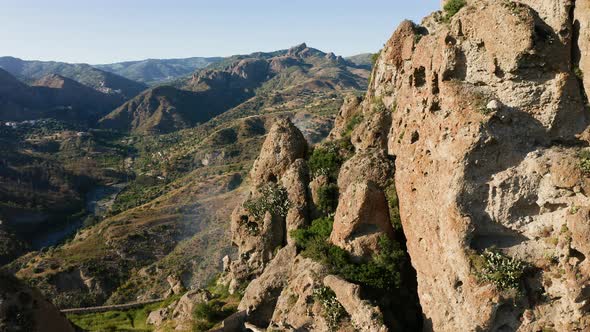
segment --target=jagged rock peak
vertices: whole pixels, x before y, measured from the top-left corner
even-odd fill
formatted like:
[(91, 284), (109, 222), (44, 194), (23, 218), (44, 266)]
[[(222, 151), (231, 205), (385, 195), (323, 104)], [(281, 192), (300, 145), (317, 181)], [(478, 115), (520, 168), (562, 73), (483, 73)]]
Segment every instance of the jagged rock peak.
[(296, 56), (297, 56), (302, 52), (307, 49), (308, 49), (308, 47), (306, 43), (302, 43), (298, 45), (292, 47), (288, 50), (287, 55)]
[(277, 182), (295, 160), (306, 157), (308, 148), (305, 138), (299, 129), (287, 118), (277, 119), (271, 128), (263, 145), (259, 156), (255, 162), (251, 171), (250, 176), (255, 186), (270, 182)]

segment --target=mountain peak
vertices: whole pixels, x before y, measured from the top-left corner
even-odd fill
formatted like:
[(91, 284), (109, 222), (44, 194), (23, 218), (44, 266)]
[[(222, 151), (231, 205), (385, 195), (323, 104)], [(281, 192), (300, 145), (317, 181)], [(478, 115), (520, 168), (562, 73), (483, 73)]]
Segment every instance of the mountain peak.
[(301, 43), (301, 44), (291, 47), (288, 51), (287, 55), (298, 55), (309, 47), (307, 45), (306, 43)]

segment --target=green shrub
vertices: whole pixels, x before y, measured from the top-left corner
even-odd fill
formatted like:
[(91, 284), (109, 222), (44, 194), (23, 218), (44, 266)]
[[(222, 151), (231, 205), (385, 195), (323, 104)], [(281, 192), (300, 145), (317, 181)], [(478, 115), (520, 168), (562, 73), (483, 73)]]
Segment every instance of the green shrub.
[(400, 270), (405, 263), (405, 254), (397, 242), (391, 240), (384, 236), (379, 239), (379, 251), (370, 261), (363, 263), (354, 263), (347, 251), (328, 242), (332, 230), (333, 220), (329, 218), (315, 219), (309, 228), (296, 230), (291, 233), (297, 245), (302, 251), (302, 256), (312, 259), (329, 267), (331, 273), (338, 274), (348, 281), (360, 284), (374, 289), (390, 291), (399, 288), (401, 281)]
[(302, 229), (292, 230), (291, 235), (297, 244), (301, 248), (307, 248), (311, 246), (311, 241), (318, 239), (324, 241), (330, 236), (333, 226), (333, 218), (321, 218), (313, 220), (311, 226)]
[(520, 285), (520, 281), (524, 273), (525, 265), (523, 262), (515, 258), (509, 257), (497, 251), (487, 249), (475, 259), (475, 267), (477, 276), (480, 280), (493, 283), (501, 290), (518, 289)]
[(330, 184), (323, 186), (318, 189), (318, 208), (323, 212), (328, 214), (334, 213), (336, 209), (338, 204), (339, 190), (338, 186), (334, 183), (330, 183)]
[(331, 144), (329, 145), (322, 146), (315, 148), (309, 160), (309, 164), (310, 170), (314, 177), (321, 175), (325, 175), (331, 178), (337, 178), (340, 167), (343, 161), (336, 146)]
[(443, 8), (445, 12), (445, 16), (444, 17), (445, 21), (450, 21), (451, 18), (461, 9), (466, 5), (466, 1), (464, 0), (449, 0), (444, 6)]
[(390, 221), (393, 227), (397, 231), (401, 231), (402, 229), (401, 219), (399, 209), (399, 203), (395, 185), (393, 181), (386, 187), (385, 192), (388, 203), (389, 209)]
[(329, 327), (332, 331), (336, 330), (340, 326), (341, 322), (348, 314), (342, 305), (337, 299), (335, 294), (329, 287), (322, 286), (313, 289), (313, 299), (321, 304), (323, 310), (322, 315), (327, 322)]
[(375, 65), (381, 53), (381, 50), (379, 51), (378, 52), (371, 55), (371, 62), (372, 66), (376, 66)]
[(590, 174), (590, 151), (586, 150), (581, 150), (583, 151), (580, 151), (579, 155), (580, 165), (579, 163), (580, 168), (584, 174)]
[(263, 221), (266, 212), (270, 212), (272, 215), (285, 217), (291, 207), (291, 203), (288, 198), (288, 191), (283, 187), (274, 183), (270, 183), (260, 188), (260, 196), (256, 198), (247, 200), (244, 204), (244, 208), (250, 212), (257, 221)]
[(584, 78), (584, 74), (580, 67), (576, 67), (573, 69), (574, 73), (579, 80), (583, 80)]
[(371, 111), (377, 113), (386, 112), (387, 110), (387, 108), (384, 103), (382, 99), (383, 98), (374, 98), (371, 107)]

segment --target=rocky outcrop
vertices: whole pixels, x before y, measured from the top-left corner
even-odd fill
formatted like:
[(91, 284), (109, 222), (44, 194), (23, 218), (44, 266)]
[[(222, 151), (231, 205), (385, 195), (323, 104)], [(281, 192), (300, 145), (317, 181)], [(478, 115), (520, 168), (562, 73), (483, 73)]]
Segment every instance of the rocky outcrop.
[(380, 149), (373, 149), (365, 151), (359, 151), (342, 165), (338, 178), (338, 186), (341, 191), (345, 191), (351, 183), (355, 182), (361, 179), (373, 182), (380, 188), (385, 188), (392, 180), (394, 167), (392, 158), (386, 154), (384, 150)]
[(378, 251), (379, 236), (383, 236), (393, 237), (393, 228), (390, 222), (388, 206), (384, 193), (373, 182), (364, 181), (351, 184), (341, 196), (335, 216), (333, 230), (330, 237), (330, 241), (334, 244), (346, 250), (354, 257), (359, 260), (368, 259)]
[[(233, 290), (237, 284), (261, 273), (266, 265), (275, 255), (277, 251), (289, 241), (289, 232), (309, 223), (308, 189), (309, 177), (305, 158), (307, 154), (307, 142), (299, 130), (287, 119), (279, 119), (272, 127), (261, 149), (260, 155), (256, 160), (250, 173), (250, 177), (253, 187), (248, 199), (233, 211), (231, 227), (233, 244), (238, 247), (238, 259), (229, 264)], [(258, 213), (248, 209), (248, 202), (263, 202)], [(273, 211), (271, 206), (281, 205), (286, 211)], [(284, 190), (286, 197), (281, 196)], [(284, 202), (278, 201), (285, 198)]]
[[(408, 21), (402, 23), (384, 47), (373, 70), (371, 84), (363, 101), (347, 100), (340, 113), (330, 139), (351, 140), (356, 154), (342, 165), (337, 182), (340, 194), (330, 241), (354, 257), (357, 262), (368, 262), (380, 252), (377, 239), (384, 235), (405, 245), (417, 274), (418, 292), (426, 331), (583, 331), (590, 328), (588, 263), (590, 232), (590, 200), (587, 195), (590, 181), (590, 118), (587, 112), (587, 78), (582, 76), (587, 64), (587, 5), (572, 1), (542, 0), (500, 1), (470, 0), (456, 13), (436, 12), (417, 25)], [(257, 326), (282, 329), (324, 330), (329, 328), (314, 307), (312, 289), (328, 285), (359, 329), (377, 331), (395, 326), (388, 317), (387, 305), (380, 304), (386, 322), (380, 325), (376, 308), (362, 297), (370, 293), (367, 288), (328, 274), (327, 267), (295, 254), (289, 269), (283, 266), (289, 259), (268, 256), (269, 265), (260, 264), (263, 279), (255, 283), (248, 298), (251, 303), (271, 303)], [(278, 181), (297, 158), (283, 164), (268, 161), (251, 172), (255, 186)], [(395, 187), (404, 235), (394, 232), (385, 190)], [(318, 177), (311, 180), (308, 206), (319, 199), (317, 189), (331, 179)], [(303, 198), (302, 181), (289, 189)], [(245, 320), (255, 322), (258, 316), (250, 314)], [(305, 46), (292, 52), (304, 52)], [(306, 268), (318, 271), (306, 274)], [(294, 223), (293, 229), (305, 224)]]
[(250, 283), (246, 289), (238, 308), (239, 312), (245, 310), (248, 316), (252, 317), (250, 321), (258, 326), (268, 326), (272, 317), (276, 304), (278, 298), (288, 281), (291, 270), (291, 263), (296, 255), (296, 249), (294, 245), (290, 245), (281, 249), (269, 265), (265, 268), (264, 273)]
[[(438, 12), (425, 19), (420, 26), (407, 22), (402, 23), (382, 51), (374, 70), (372, 82), (363, 106), (366, 113), (369, 101), (381, 100), (393, 117), (387, 139), (387, 153), (395, 157), (395, 182), (399, 199), (401, 218), (411, 260), (418, 273), (418, 292), (428, 329), (437, 331), (508, 330), (534, 331), (549, 327), (559, 330), (583, 330), (588, 328), (584, 289), (588, 286), (582, 274), (585, 257), (579, 244), (585, 233), (581, 227), (584, 217), (583, 208), (589, 204), (583, 190), (586, 175), (580, 173), (580, 147), (589, 145), (584, 135), (589, 121), (585, 109), (584, 87), (576, 76), (571, 50), (580, 47), (571, 13), (584, 10), (584, 5), (574, 7), (571, 1), (533, 1), (505, 2), (472, 0), (445, 24)], [(483, 281), (480, 268), (474, 262), (483, 250), (494, 247), (504, 254), (527, 263), (528, 273), (519, 286), (526, 293), (526, 297), (515, 296), (497, 283)], [(353, 132), (353, 144), (363, 150), (368, 145), (356, 143)], [(579, 240), (568, 243), (569, 232)], [(586, 59), (580, 55), (580, 67)]]
[(39, 292), (29, 288), (15, 278), (0, 273), (0, 330), (8, 332), (25, 331), (37, 332), (46, 331), (74, 331), (73, 327), (63, 314), (52, 304), (41, 296)]
[(343, 138), (346, 134), (347, 128), (352, 119), (356, 116), (360, 116), (360, 105), (362, 101), (362, 98), (352, 95), (348, 95), (345, 99), (340, 109), (338, 114), (335, 119), (334, 126), (330, 133), (329, 138), (335, 140)]

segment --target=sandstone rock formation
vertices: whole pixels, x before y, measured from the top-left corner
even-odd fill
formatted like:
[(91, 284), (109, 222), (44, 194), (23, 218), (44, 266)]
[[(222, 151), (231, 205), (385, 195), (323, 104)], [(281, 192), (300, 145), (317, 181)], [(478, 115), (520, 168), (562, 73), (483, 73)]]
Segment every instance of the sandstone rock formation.
[(351, 318), (355, 327), (360, 331), (379, 332), (385, 332), (390, 330), (378, 319), (383, 316), (379, 309), (379, 308), (373, 306), (369, 303), (361, 298), (359, 286), (348, 282), (337, 276), (329, 275), (324, 278), (324, 284), (332, 289), (335, 293), (338, 300), (351, 315)]
[[(438, 13), (426, 18), (421, 26), (405, 21), (386, 45), (377, 63), (366, 100), (382, 100), (386, 107), (395, 109), (388, 138), (388, 153), (396, 157), (395, 181), (400, 202), (401, 217), (412, 263), (417, 270), (420, 300), (429, 329), (437, 331), (506, 330), (536, 331), (545, 328), (560, 330), (583, 330), (587, 328), (584, 290), (587, 283), (580, 272), (584, 259), (575, 241), (568, 243), (566, 234), (581, 223), (570, 221), (584, 210), (571, 207), (587, 206), (588, 202), (581, 188), (585, 175), (580, 176), (580, 147), (589, 145), (582, 134), (588, 126), (584, 97), (584, 88), (575, 76), (571, 48), (581, 47), (574, 44), (575, 23), (569, 13), (579, 10), (569, 1), (531, 1), (505, 2), (472, 0), (445, 25)], [(482, 282), (472, 261), (479, 251), (496, 246), (506, 255), (525, 261), (531, 267), (522, 285), (528, 296), (512, 296), (492, 283)], [(574, 238), (584, 233), (578, 229)]]
[[(307, 143), (299, 130), (287, 119), (279, 119), (272, 127), (263, 145), (259, 156), (254, 163), (250, 175), (253, 187), (249, 198), (241, 205), (235, 209), (232, 215), (232, 241), (238, 248), (238, 259), (229, 264), (233, 291), (236, 284), (261, 273), (266, 265), (274, 256), (277, 250), (288, 242), (289, 231), (307, 224), (309, 216), (308, 198), (309, 172), (304, 159), (307, 154)], [(289, 205), (284, 207), (287, 211), (262, 212), (258, 217), (254, 211), (248, 210), (246, 203), (257, 200), (264, 200), (263, 205), (276, 205), (283, 188), (287, 194), (285, 198)]]

